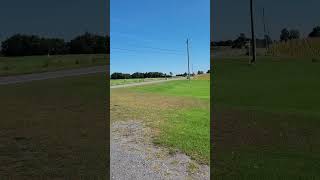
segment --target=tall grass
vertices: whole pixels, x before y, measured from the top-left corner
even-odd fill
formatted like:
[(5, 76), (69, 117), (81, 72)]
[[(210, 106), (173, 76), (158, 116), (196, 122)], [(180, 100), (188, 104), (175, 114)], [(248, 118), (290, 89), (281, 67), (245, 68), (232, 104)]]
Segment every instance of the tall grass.
[(291, 40), (286, 42), (282, 42), (276, 43), (272, 45), (268, 52), (269, 55), (276, 56), (282, 56), (301, 57), (320, 57), (320, 38), (306, 38), (308, 39), (303, 39)]

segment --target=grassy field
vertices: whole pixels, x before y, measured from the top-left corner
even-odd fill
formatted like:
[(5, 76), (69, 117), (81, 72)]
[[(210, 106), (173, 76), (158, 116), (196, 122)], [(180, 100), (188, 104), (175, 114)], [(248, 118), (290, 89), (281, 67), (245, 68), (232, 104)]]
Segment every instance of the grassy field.
[(234, 58), (214, 59), (214, 72), (212, 78), (214, 85), (214, 150), (213, 154), (214, 158), (213, 166), (215, 178), (232, 179), (236, 178), (249, 179), (259, 179), (263, 177), (269, 179), (278, 179), (282, 177), (290, 179), (297, 179), (301, 177), (320, 177), (320, 144), (318, 140), (320, 136), (320, 85), (319, 81), (320, 73), (320, 63), (311, 62), (308, 58), (281, 58), (259, 57), (255, 65), (249, 66), (247, 58)]
[(144, 82), (151, 81), (159, 80), (163, 80), (166, 78), (147, 78), (141, 79), (143, 78), (139, 79), (139, 78), (137, 79), (111, 79), (110, 81), (110, 85), (112, 86), (116, 85), (120, 85), (134, 83)]
[(189, 155), (200, 163), (209, 164), (210, 150), (210, 139), (209, 96), (210, 92), (209, 90), (210, 80), (193, 80), (190, 82), (186, 80), (173, 81), (157, 84), (134, 87), (114, 90), (111, 91), (111, 121), (126, 120), (133, 120), (131, 119), (143, 120), (148, 126), (152, 127), (155, 135), (154, 143), (168, 147), (173, 152), (177, 150), (181, 151)]
[(107, 65), (107, 59), (110, 55), (102, 54), (97, 54), (87, 55), (81, 54), (83, 55), (64, 55), (40, 56), (36, 56), (14, 57), (0, 57), (0, 76), (4, 76), (22, 74), (41, 72), (60, 70), (65, 69), (69, 69), (85, 67), (101, 65)]
[(107, 157), (106, 136), (106, 108), (107, 88), (105, 84), (105, 75), (91, 75), (33, 82), (24, 84), (0, 86), (0, 106), (1, 110), (0, 133), (0, 177), (8, 177), (12, 176), (17, 177), (23, 176), (46, 177), (59, 177), (64, 178), (74, 176), (74, 179), (80, 179), (79, 175), (94, 177), (97, 179), (105, 179)]

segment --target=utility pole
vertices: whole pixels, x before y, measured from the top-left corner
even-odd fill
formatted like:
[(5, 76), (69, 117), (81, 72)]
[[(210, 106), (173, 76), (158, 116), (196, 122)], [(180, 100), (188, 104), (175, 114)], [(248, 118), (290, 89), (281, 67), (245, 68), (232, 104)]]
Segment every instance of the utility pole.
[(268, 39), (267, 35), (268, 37), (266, 29), (265, 14), (265, 8), (263, 8), (263, 21), (264, 27), (264, 31), (265, 45), (267, 50), (268, 48), (268, 40), (267, 37)]
[(251, 21), (251, 25), (252, 41), (251, 39), (252, 45), (252, 58), (250, 62), (250, 64), (255, 63), (256, 59), (256, 42), (255, 35), (254, 20), (253, 4), (253, 0), (250, 0), (250, 7)]
[(194, 74), (193, 63), (191, 66), (191, 70), (192, 76)]
[(189, 41), (188, 38), (186, 44), (187, 42), (187, 50), (188, 64), (188, 78), (190, 81), (190, 67), (189, 54)]

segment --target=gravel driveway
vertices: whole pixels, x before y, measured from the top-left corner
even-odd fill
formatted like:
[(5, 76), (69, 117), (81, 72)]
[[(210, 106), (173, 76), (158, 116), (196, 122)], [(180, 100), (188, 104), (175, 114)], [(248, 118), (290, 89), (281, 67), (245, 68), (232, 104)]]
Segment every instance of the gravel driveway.
[(136, 121), (130, 121), (128, 122), (116, 122), (111, 125), (111, 179), (114, 180), (133, 180), (137, 179), (142, 180), (159, 179), (172, 179), (176, 180), (195, 179), (209, 179), (209, 167), (205, 165), (200, 165), (193, 161), (189, 157), (184, 154), (180, 153), (169, 154), (169, 152), (166, 148), (158, 147), (153, 144), (150, 129), (144, 126), (143, 123)]

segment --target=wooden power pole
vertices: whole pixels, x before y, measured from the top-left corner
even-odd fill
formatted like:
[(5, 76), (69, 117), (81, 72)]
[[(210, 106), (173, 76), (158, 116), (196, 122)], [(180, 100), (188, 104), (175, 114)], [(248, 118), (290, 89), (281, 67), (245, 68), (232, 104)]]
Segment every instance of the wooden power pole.
[(256, 40), (255, 35), (254, 20), (253, 4), (253, 0), (250, 0), (250, 7), (251, 21), (251, 25), (252, 41), (251, 39), (252, 45), (252, 58), (250, 62), (250, 64), (255, 63), (256, 61)]
[(265, 16), (265, 8), (263, 8), (263, 18), (264, 30), (264, 34), (265, 38), (264, 36), (265, 40), (266, 50), (270, 49), (269, 48), (269, 39), (270, 37), (267, 31), (266, 23)]
[(187, 42), (187, 50), (188, 64), (188, 78), (190, 81), (190, 67), (189, 54), (189, 43), (188, 38), (186, 44)]

